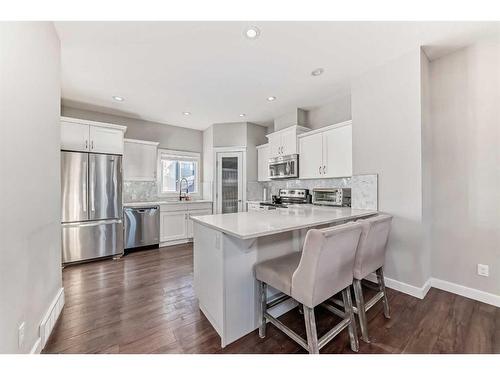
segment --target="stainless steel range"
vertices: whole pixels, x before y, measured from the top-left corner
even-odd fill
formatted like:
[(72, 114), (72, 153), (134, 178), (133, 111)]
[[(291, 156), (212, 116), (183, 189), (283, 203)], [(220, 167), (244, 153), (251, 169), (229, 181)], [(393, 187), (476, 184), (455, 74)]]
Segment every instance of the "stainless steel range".
[(272, 203), (262, 202), (260, 203), (260, 207), (273, 209), (280, 208), (287, 208), (291, 205), (304, 204), (311, 202), (311, 197), (308, 189), (280, 189), (278, 195), (279, 196), (273, 196), (273, 200)]

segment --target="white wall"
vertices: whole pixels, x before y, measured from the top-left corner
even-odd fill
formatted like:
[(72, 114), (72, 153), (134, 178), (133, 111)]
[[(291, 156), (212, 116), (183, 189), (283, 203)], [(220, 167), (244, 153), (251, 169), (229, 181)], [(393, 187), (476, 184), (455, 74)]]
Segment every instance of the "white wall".
[[(39, 337), (39, 324), (61, 286), (60, 213), (60, 129), (59, 125), (60, 107), (60, 51), (59, 40), (52, 23), (45, 22), (13, 23), (0, 23), (0, 140), (0, 199), (2, 210), (0, 218), (0, 353), (28, 353)], [(18, 349), (18, 327), (24, 321), (26, 325), (24, 345)]]
[(213, 142), (213, 126), (211, 126), (203, 132), (203, 176), (202, 182), (203, 190), (203, 198), (211, 200), (214, 199), (213, 193), (214, 185), (213, 187), (214, 175), (214, 160), (213, 149), (214, 145)]
[(351, 94), (343, 96), (339, 96), (331, 99), (319, 106), (311, 109), (308, 112), (308, 126), (312, 129), (316, 129), (330, 125), (350, 120), (352, 119), (351, 108)]
[[(432, 172), (433, 187), (432, 194), (432, 245), (432, 272), (434, 277), (476, 289), (500, 295), (500, 43), (484, 42), (443, 57), (430, 63), (432, 134), (433, 139), (432, 150), (433, 155)], [(490, 265), (490, 277), (481, 277), (476, 274), (477, 263)]]
[(353, 174), (379, 174), (379, 209), (394, 215), (385, 268), (386, 276), (420, 288), (425, 283), (428, 264), (424, 264), (426, 257), (422, 245), (422, 195), (421, 130), (420, 49), (416, 47), (413, 51), (382, 66), (372, 70), (354, 80), (352, 87), (353, 153)]
[(159, 147), (169, 149), (185, 151), (197, 152), (201, 153), (203, 148), (202, 132), (198, 130), (179, 127), (171, 125), (147, 121), (124, 116), (118, 116), (84, 109), (80, 109), (63, 106), (62, 111), (63, 116), (73, 117), (95, 121), (114, 123), (127, 126), (127, 130), (125, 136), (126, 138), (139, 139), (150, 141), (159, 142)]
[(431, 259), (432, 247), (432, 240), (431, 236), (432, 226), (432, 192), (433, 188), (432, 171), (432, 164), (433, 160), (432, 149), (432, 125), (431, 120), (430, 73), (430, 61), (422, 49), (420, 54), (421, 78), (421, 123), (422, 175), (422, 220), (423, 230), (422, 247), (423, 255), (422, 259), (423, 269), (423, 275), (425, 279), (429, 279), (432, 275)]

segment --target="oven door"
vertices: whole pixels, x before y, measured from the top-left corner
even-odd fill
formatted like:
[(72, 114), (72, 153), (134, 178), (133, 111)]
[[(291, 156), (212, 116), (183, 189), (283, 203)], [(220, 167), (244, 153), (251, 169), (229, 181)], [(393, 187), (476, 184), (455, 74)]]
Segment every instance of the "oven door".
[(294, 157), (287, 158), (276, 158), (281, 160), (271, 160), (269, 166), (269, 178), (272, 179), (298, 178), (298, 158)]

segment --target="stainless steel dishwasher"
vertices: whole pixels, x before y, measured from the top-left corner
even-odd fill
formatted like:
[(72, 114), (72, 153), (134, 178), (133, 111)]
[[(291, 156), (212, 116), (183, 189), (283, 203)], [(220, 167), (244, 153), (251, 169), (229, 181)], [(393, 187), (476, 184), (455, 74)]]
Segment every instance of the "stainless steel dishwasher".
[(124, 208), (125, 236), (125, 249), (129, 249), (146, 246), (157, 245), (159, 244), (160, 208), (156, 205), (152, 206), (130, 207)]

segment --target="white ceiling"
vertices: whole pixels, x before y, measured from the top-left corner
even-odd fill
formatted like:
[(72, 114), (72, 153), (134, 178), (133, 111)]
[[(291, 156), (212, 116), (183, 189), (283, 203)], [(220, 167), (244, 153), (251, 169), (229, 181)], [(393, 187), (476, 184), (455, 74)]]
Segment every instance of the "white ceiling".
[[(423, 44), (429, 58), (434, 59), (452, 50), (472, 43), (483, 36), (499, 33), (500, 23), (442, 22), (55, 22), (61, 40), (62, 56), (62, 94), (63, 104), (196, 129), (204, 129), (213, 123), (247, 121), (266, 124), (294, 108), (312, 108), (334, 96), (349, 94), (349, 79)], [(262, 33), (255, 41), (244, 37), (245, 27), (257, 25)], [(325, 68), (324, 74), (318, 77), (311, 76), (310, 72), (317, 67)], [(113, 101), (112, 95), (124, 96), (125, 101), (120, 103)], [(272, 95), (279, 99), (269, 103), (266, 98)], [(184, 111), (192, 112), (190, 116), (183, 116)], [(248, 114), (244, 119), (238, 116), (242, 113)]]

